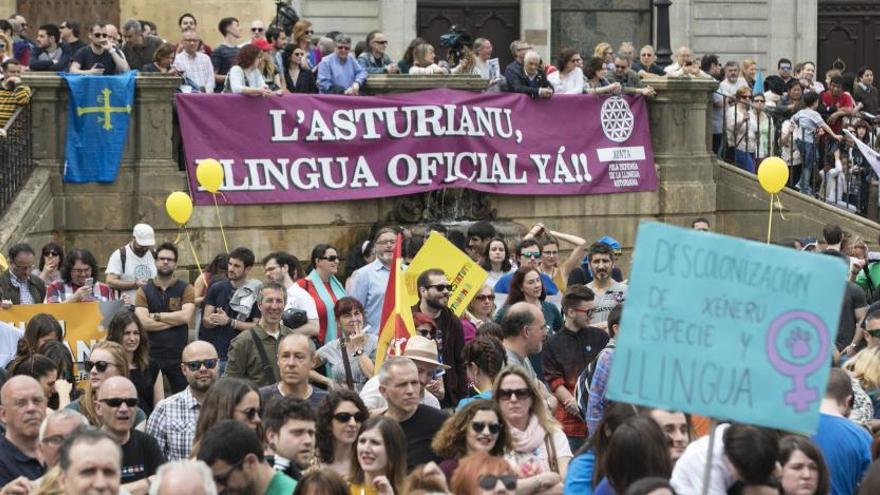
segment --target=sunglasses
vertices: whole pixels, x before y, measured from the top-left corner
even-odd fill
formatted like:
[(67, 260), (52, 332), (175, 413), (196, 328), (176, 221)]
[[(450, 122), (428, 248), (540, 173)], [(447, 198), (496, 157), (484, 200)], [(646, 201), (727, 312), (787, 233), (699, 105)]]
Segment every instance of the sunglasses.
[(438, 291), (443, 292), (444, 290), (447, 291), (451, 292), (454, 288), (454, 286), (450, 284), (432, 284), (434, 285), (429, 285), (428, 288), (433, 288)]
[(488, 302), (486, 301), (494, 300), (494, 295), (477, 295), (476, 297), (475, 295), (475, 300), (483, 302)]
[(251, 28), (251, 31), (254, 32), (263, 32), (264, 30), (264, 28)]
[(318, 258), (322, 260), (326, 260), (330, 262), (337, 262), (339, 259), (339, 257), (335, 255), (331, 255), (333, 256), (322, 257)]
[(356, 413), (352, 414), (352, 413), (341, 412), (333, 415), (333, 419), (341, 423), (348, 423), (353, 417), (356, 423), (363, 423), (367, 419), (367, 415), (361, 412)]
[(257, 408), (248, 408), (248, 409), (237, 411), (245, 415), (248, 420), (253, 422), (255, 418), (259, 417), (259, 409)]
[[(61, 253), (56, 251), (51, 251), (44, 253), (44, 256), (53, 256), (60, 257), (61, 255)], [(4, 46), (2, 45), (0, 45), (0, 46)]]
[(350, 46), (349, 46), (339, 45), (341, 46), (337, 46), (337, 50), (345, 51), (349, 51), (350, 50)]
[(416, 329), (417, 332), (420, 336), (433, 340), (434, 336), (434, 331), (429, 329)]
[(522, 399), (523, 400), (531, 398), (531, 390), (528, 388), (523, 388), (519, 389), (498, 389), (498, 399), (503, 400)]
[(616, 65), (614, 66), (618, 69), (628, 69), (628, 66), (620, 65)]
[(305, 55), (304, 53), (300, 52), (294, 52), (293, 55), (297, 57), (301, 57)]
[(516, 490), (517, 478), (513, 475), (504, 475), (500, 476), (490, 475), (483, 475), (478, 478), (478, 483), (481, 488), (485, 490), (491, 490), (495, 488), (498, 481), (501, 481), (507, 490)]
[(382, 41), (374, 41), (374, 43), (382, 45), (387, 45), (388, 43), (388, 41), (386, 40)]
[(4, 43), (0, 43), (0, 49), (6, 49), (7, 45)]
[(490, 423), (477, 421), (473, 421), (471, 424), (473, 431), (478, 434), (481, 433), (487, 429), (491, 435), (497, 435), (500, 431), (501, 427), (500, 423)]
[(114, 364), (106, 361), (94, 361), (96, 362), (88, 361), (84, 361), (84, 366), (87, 372), (91, 372), (92, 368), (95, 368), (97, 372), (102, 373), (106, 371), (107, 367)]
[(866, 330), (867, 333), (872, 337), (876, 338), (880, 338), (880, 329), (876, 329), (874, 330)]
[(520, 255), (527, 258), (540, 259), (542, 255), (542, 253), (538, 252), (524, 252)]
[(315, 31), (313, 30), (309, 30), (305, 31), (305, 34), (310, 34), (308, 35), (314, 34)]
[(790, 65), (782, 65), (778, 67), (780, 68), (778, 69), (786, 71), (793, 69), (792, 68)]
[(217, 366), (219, 359), (206, 359), (202, 360), (191, 361), (183, 363), (185, 365), (189, 368), (190, 371), (195, 372), (199, 370), (203, 365), (207, 369), (213, 369)]
[(138, 404), (138, 398), (109, 398), (107, 399), (99, 399), (99, 401), (113, 408), (119, 408), (123, 403), (130, 408), (135, 408)]
[(106, 38), (109, 36), (105, 33), (92, 33), (92, 37), (93, 36), (96, 38)]

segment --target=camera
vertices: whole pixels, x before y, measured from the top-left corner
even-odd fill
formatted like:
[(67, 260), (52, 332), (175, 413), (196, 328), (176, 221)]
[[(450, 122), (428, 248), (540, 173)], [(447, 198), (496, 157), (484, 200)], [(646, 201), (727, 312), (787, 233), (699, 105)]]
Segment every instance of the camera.
[(448, 58), (450, 65), (456, 65), (461, 59), (464, 48), (470, 48), (473, 42), (472, 37), (463, 29), (454, 24), (447, 33), (440, 36), (440, 45), (449, 49), (449, 53)]

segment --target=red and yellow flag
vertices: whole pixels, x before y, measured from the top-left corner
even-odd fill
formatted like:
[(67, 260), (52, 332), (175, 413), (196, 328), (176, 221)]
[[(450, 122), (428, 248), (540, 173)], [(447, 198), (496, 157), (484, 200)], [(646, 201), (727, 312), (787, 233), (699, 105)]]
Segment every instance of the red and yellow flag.
[(406, 286), (402, 268), (402, 235), (398, 234), (394, 253), (391, 264), (391, 271), (386, 289), (381, 316), (382, 325), (379, 334), (377, 347), (375, 368), (378, 369), (386, 356), (401, 355), (409, 337), (415, 335), (415, 329), (411, 309), (408, 300)]

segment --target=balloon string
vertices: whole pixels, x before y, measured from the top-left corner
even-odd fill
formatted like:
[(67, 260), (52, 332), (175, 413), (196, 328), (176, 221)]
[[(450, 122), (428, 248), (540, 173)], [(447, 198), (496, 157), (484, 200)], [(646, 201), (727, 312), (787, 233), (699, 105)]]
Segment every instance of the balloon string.
[(212, 192), (212, 196), (215, 207), (215, 210), (218, 221), (219, 227), (220, 225), (221, 234), (224, 244), (225, 249), (227, 254), (229, 253), (229, 250), (224, 228), (222, 222), (217, 201), (217, 194)]
[(182, 234), (183, 236), (182, 229), (182, 225), (179, 225), (179, 228), (175, 239), (173, 242), (174, 245), (178, 245), (181, 239)]
[(203, 273), (195, 250), (188, 230), (183, 223), (181, 226), (186, 234), (187, 240), (191, 249), (192, 254), (200, 274)]
[(773, 211), (773, 195), (771, 192), (770, 197), (770, 203), (767, 234), (767, 244), (770, 244), (771, 240), (772, 223)]
[(781, 203), (781, 200), (778, 194), (774, 194), (776, 207), (778, 208), (780, 216), (783, 221), (787, 221), (787, 219), (785, 218), (783, 213), (784, 207)]

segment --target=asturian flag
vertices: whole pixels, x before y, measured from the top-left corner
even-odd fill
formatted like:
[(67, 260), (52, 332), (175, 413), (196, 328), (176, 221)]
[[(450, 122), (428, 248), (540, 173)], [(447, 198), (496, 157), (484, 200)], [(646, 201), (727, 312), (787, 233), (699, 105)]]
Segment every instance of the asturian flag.
[(406, 284), (402, 268), (403, 259), (401, 254), (402, 250), (402, 235), (398, 233), (396, 245), (391, 265), (391, 271), (386, 289), (381, 316), (381, 327), (377, 347), (375, 368), (378, 370), (386, 356), (401, 355), (408, 339), (415, 334), (415, 328), (411, 308), (408, 302)]
[(61, 73), (69, 85), (69, 113), (66, 133), (65, 156), (63, 181), (75, 183), (86, 183), (90, 182), (109, 183), (115, 182), (125, 146), (134, 98), (136, 70), (120, 75), (104, 76)]
[(863, 142), (854, 134), (850, 131), (845, 129), (842, 131), (855, 142), (859, 150), (877, 175), (880, 176), (880, 154), (874, 150), (867, 144)]

